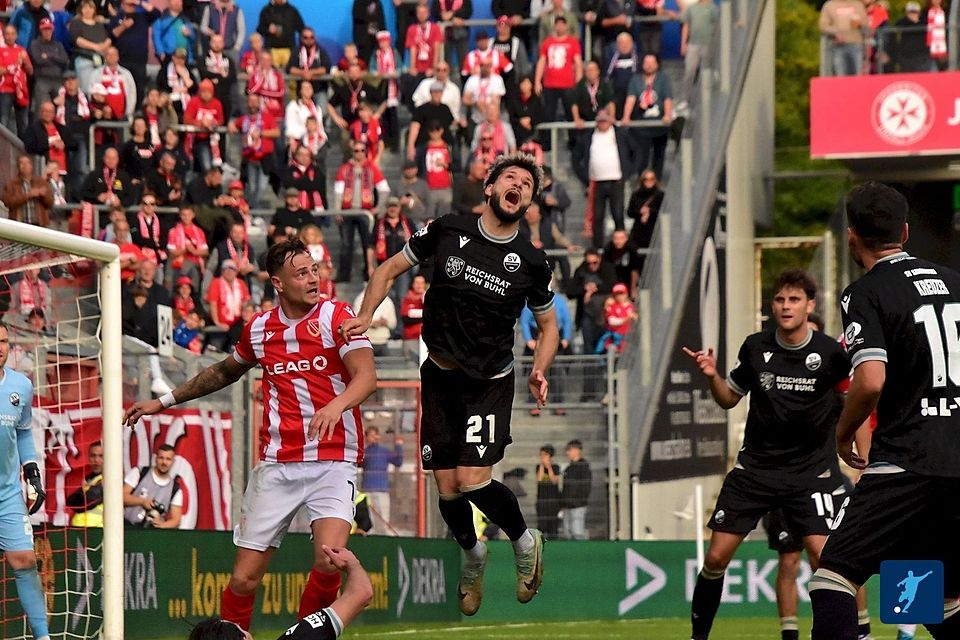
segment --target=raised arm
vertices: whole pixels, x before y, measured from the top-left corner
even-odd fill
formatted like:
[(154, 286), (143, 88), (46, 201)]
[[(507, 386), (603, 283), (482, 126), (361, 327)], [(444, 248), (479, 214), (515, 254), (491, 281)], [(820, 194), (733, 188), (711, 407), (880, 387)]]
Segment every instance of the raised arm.
[(536, 400), (538, 407), (544, 406), (547, 399), (548, 384), (545, 374), (554, 360), (560, 341), (556, 313), (555, 309), (551, 307), (547, 312), (535, 314), (535, 318), (538, 328), (538, 338), (534, 353), (533, 368), (529, 378), (528, 385), (532, 394)]
[(727, 381), (717, 373), (716, 360), (712, 349), (695, 352), (683, 346), (683, 352), (696, 362), (704, 376), (709, 379), (712, 397), (722, 409), (730, 409), (737, 405), (743, 396), (732, 389)]
[(378, 267), (371, 276), (365, 291), (361, 307), (357, 312), (357, 317), (348, 319), (343, 322), (340, 329), (345, 339), (363, 334), (368, 328), (374, 312), (384, 299), (398, 276), (412, 268), (411, 264), (401, 250)]
[(194, 377), (175, 388), (171, 393), (156, 399), (137, 402), (126, 410), (123, 420), (123, 424), (132, 428), (142, 416), (156, 414), (166, 408), (204, 396), (224, 388), (240, 379), (249, 369), (253, 367), (254, 363), (240, 363), (232, 354), (222, 360), (202, 370)]

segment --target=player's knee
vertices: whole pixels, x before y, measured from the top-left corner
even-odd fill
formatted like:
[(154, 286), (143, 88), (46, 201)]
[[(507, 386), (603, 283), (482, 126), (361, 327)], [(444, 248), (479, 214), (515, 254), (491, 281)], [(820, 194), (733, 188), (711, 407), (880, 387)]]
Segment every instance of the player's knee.
[(712, 549), (706, 553), (704, 560), (704, 568), (712, 572), (722, 572), (726, 570), (731, 558), (729, 555), (721, 553)]
[(9, 565), (14, 571), (23, 570), (37, 569), (37, 562), (36, 557), (33, 551), (14, 551), (5, 553)]
[(462, 467), (457, 469), (457, 473), (456, 477), (458, 486), (456, 490), (466, 492), (478, 489), (489, 484), (492, 476), (491, 468), (485, 467), (481, 468), (471, 467)]
[(800, 562), (801, 557), (799, 553), (784, 553), (779, 555), (778, 575), (778, 579), (795, 580), (799, 570)]
[(229, 583), (229, 587), (236, 595), (247, 595), (255, 593), (260, 583), (260, 579), (255, 576), (235, 573), (231, 578)]

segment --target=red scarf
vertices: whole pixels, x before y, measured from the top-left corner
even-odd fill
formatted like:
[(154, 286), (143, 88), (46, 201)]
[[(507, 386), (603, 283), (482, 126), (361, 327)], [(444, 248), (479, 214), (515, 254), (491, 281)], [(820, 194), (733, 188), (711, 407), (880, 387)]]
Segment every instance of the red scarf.
[(110, 105), (114, 112), (114, 117), (120, 119), (126, 117), (126, 97), (122, 75), (120, 74), (119, 70), (112, 70), (107, 66), (103, 66), (101, 72), (101, 82), (107, 90), (106, 95), (106, 102)]
[(35, 281), (30, 281), (24, 276), (18, 284), (18, 290), (20, 305), (20, 311), (23, 315), (27, 315), (34, 309), (45, 311), (47, 303), (46, 298), (46, 292), (41, 284), (39, 280)]
[(299, 68), (307, 70), (311, 68), (317, 56), (318, 48), (315, 46), (309, 51), (302, 45), (299, 52)]
[(354, 208), (352, 200), (353, 196), (355, 177), (355, 171), (360, 171), (361, 193), (361, 202), (359, 208), (366, 209), (371, 209), (374, 205), (374, 193), (373, 172), (369, 167), (364, 166), (358, 167), (352, 162), (348, 162), (345, 167), (344, 182), (345, 188), (342, 201), (342, 208), (346, 209), (350, 209)]
[(252, 93), (260, 96), (261, 109), (265, 109), (275, 117), (281, 120), (284, 116), (283, 101), (286, 91), (282, 76), (274, 69), (265, 71), (258, 66), (250, 76), (247, 88), (247, 94)]
[[(202, 229), (196, 224), (191, 224), (189, 228), (180, 223), (172, 229), (168, 237), (168, 245), (172, 245), (179, 249), (183, 249), (185, 253), (173, 262), (172, 266), (178, 269), (183, 266), (184, 261), (189, 261), (197, 264), (202, 274), (204, 267), (204, 259), (198, 256), (192, 255), (186, 252), (186, 247), (188, 243), (197, 246), (203, 246), (206, 242), (206, 238)], [(143, 228), (143, 222), (141, 222), (141, 231)], [(156, 222), (157, 217), (153, 216)]]
[(111, 170), (104, 166), (103, 169), (103, 177), (107, 193), (113, 194), (114, 188), (114, 184), (116, 180), (117, 176), (117, 170)]
[(327, 138), (319, 130), (312, 134), (306, 134), (301, 141), (301, 144), (310, 150), (315, 157), (326, 142)]
[(189, 312), (195, 310), (195, 303), (192, 296), (188, 296), (185, 298), (177, 294), (174, 301), (174, 307), (181, 318), (185, 317)]
[(348, 83), (347, 86), (351, 94), (350, 99), (350, 112), (355, 113), (359, 106), (359, 94), (363, 88), (363, 83), (364, 82), (360, 81), (359, 85), (355, 90), (352, 84)]
[[(378, 73), (385, 76), (396, 73), (397, 69), (396, 57), (393, 48), (389, 47), (385, 50), (378, 47), (376, 50), (376, 60)], [(387, 86), (388, 90), (387, 94), (388, 106), (394, 107), (398, 105), (398, 100), (399, 92), (396, 78), (391, 78), (387, 80)]]
[[(383, 262), (389, 258), (387, 254), (386, 232), (389, 224), (388, 219), (384, 217), (377, 221), (375, 229), (375, 251), (378, 262)], [(401, 216), (396, 221), (396, 225), (390, 225), (394, 229), (400, 226), (400, 233), (403, 237), (404, 241), (408, 240), (413, 234), (413, 229), (409, 222), (405, 217)]]
[(160, 225), (158, 216), (154, 215), (149, 227), (146, 219), (142, 211), (137, 213), (137, 220), (141, 237), (151, 239), (160, 250), (155, 250), (152, 248), (142, 247), (141, 249), (145, 256), (156, 263), (158, 263), (166, 259), (166, 252), (163, 250), (160, 239)]
[(350, 135), (352, 140), (364, 143), (367, 151), (366, 155), (366, 159), (372, 161), (376, 158), (381, 132), (381, 127), (377, 118), (372, 118), (369, 122), (365, 124), (359, 119), (350, 124)]
[(160, 133), (159, 120), (159, 113), (154, 113), (148, 110), (145, 110), (145, 114), (148, 125), (150, 136), (151, 145), (156, 149), (160, 148), (162, 144)]
[[(320, 192), (315, 190), (310, 192), (301, 189), (299, 197), (300, 207), (306, 210), (314, 210), (321, 211), (325, 210), (324, 204)], [(303, 167), (295, 163), (291, 163), (292, 171), (292, 176), (296, 179), (305, 178), (312, 182), (315, 180), (316, 172), (316, 167), (312, 165)]]
[(167, 66), (167, 82), (170, 89), (171, 100), (175, 102), (180, 102), (184, 109), (190, 97), (188, 88), (184, 80), (177, 71), (176, 66), (172, 60)]
[[(65, 106), (67, 93), (65, 88), (61, 87), (58, 91), (58, 96), (61, 100), (63, 104), (57, 107), (56, 112), (55, 121), (62, 126), (66, 126), (65, 115)], [(77, 98), (78, 102), (77, 109), (77, 116), (84, 119), (89, 119), (90, 115), (90, 111), (87, 99), (83, 92), (78, 89)]]
[[(240, 263), (240, 258), (232, 240), (228, 238), (227, 241), (227, 247), (230, 257), (238, 266)], [(243, 242), (243, 260), (245, 263), (248, 259), (249, 253), (249, 245), (246, 239)]]
[(589, 181), (586, 204), (583, 221), (582, 233), (585, 238), (593, 238), (593, 224), (595, 213), (594, 198), (595, 200), (596, 185), (595, 181)]
[(591, 107), (595, 115), (599, 111), (598, 97), (598, 93), (600, 85), (599, 80), (595, 85), (591, 86), (590, 83), (585, 82), (585, 86), (591, 103)]
[(930, 57), (934, 59), (944, 60), (947, 56), (946, 23), (946, 15), (942, 8), (929, 7), (927, 18), (927, 35), (926, 42), (930, 53)]
[(205, 61), (206, 67), (208, 72), (225, 77), (228, 75), (228, 68), (229, 64), (226, 57), (221, 53), (210, 51)]

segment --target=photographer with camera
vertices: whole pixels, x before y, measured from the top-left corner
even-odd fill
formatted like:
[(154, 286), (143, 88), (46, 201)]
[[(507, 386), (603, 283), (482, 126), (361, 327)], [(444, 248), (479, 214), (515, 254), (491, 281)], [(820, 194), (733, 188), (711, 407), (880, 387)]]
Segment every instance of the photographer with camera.
[(155, 452), (153, 467), (134, 468), (129, 471), (124, 480), (124, 517), (128, 526), (148, 528), (177, 528), (181, 522), (183, 498), (178, 476), (171, 474), (171, 469), (175, 458), (174, 447), (168, 444), (161, 444)]

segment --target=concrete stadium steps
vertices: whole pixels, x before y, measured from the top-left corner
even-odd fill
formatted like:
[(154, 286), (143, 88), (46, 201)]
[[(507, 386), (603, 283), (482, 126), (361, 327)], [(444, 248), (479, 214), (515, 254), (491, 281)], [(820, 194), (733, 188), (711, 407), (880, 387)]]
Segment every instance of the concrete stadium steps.
[(562, 469), (569, 463), (564, 453), (566, 443), (573, 439), (580, 439), (584, 445), (584, 458), (590, 463), (593, 481), (587, 519), (587, 524), (591, 537), (606, 537), (608, 527), (606, 506), (607, 444), (606, 412), (595, 407), (568, 409), (566, 416), (555, 416), (551, 409), (544, 410), (538, 418), (530, 416), (526, 407), (515, 407), (511, 422), (511, 435), (514, 441), (507, 449), (504, 459), (497, 465), (498, 475), (509, 473), (512, 469), (523, 468), (527, 473), (520, 483), (527, 495), (518, 498), (522, 510), (530, 526), (536, 526), (536, 467), (539, 462), (539, 450), (545, 444), (552, 444), (556, 450), (555, 462)]

